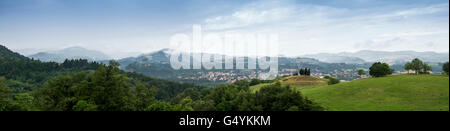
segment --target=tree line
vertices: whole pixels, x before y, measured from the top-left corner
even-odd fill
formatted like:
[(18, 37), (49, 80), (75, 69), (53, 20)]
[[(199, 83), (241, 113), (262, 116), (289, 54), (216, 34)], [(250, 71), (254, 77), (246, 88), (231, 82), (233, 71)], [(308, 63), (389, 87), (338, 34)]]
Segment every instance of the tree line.
[(421, 59), (416, 58), (414, 59), (410, 62), (409, 62), (404, 65), (404, 69), (409, 72), (409, 71), (413, 70), (415, 74), (429, 74), (431, 70), (432, 72), (432, 67), (425, 63), (420, 60)]
[[(426, 63), (417, 58), (416, 58), (411, 61), (412, 62), (408, 62), (404, 65), (404, 69), (408, 72), (408, 74), (412, 73), (409, 71), (414, 71), (413, 74), (430, 74), (432, 70), (432, 67)], [(383, 77), (391, 74), (395, 71), (394, 70), (390, 68), (390, 67), (387, 63), (377, 62), (373, 64), (372, 65), (369, 69), (369, 74), (373, 77)], [(447, 63), (444, 63), (442, 68), (444, 72), (442, 73), (448, 75), (449, 73), (449, 62), (445, 62)], [(358, 73), (359, 75), (363, 75), (365, 74), (363, 70), (359, 70)]]
[(299, 71), (293, 74), (295, 76), (310, 76), (311, 74), (311, 70), (308, 68), (301, 68), (297, 70)]

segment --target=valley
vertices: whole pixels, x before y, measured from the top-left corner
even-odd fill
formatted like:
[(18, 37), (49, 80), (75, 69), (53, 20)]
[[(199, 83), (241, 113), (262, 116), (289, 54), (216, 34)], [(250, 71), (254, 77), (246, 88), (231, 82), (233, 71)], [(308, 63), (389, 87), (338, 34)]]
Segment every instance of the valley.
[[(368, 70), (372, 61), (379, 61), (391, 63), (392, 67), (396, 73), (405, 73), (403, 66), (406, 61), (415, 57), (422, 58), (433, 67), (433, 74), (441, 74), (443, 62), (448, 59), (448, 53), (420, 52), (406, 51), (392, 52), (370, 51), (367, 50), (354, 53), (339, 53), (333, 54), (329, 53), (325, 53), (310, 55), (304, 55), (300, 57), (279, 57), (279, 63), (278, 76), (288, 76), (298, 71), (298, 68), (312, 68), (312, 76), (323, 78), (326, 76), (332, 76), (344, 81), (351, 81), (360, 78), (357, 72), (360, 69)], [(225, 83), (229, 84), (241, 80), (249, 80), (259, 78), (258, 74), (268, 71), (259, 69), (233, 70), (218, 70), (214, 69), (210, 70), (203, 69), (177, 70), (171, 68), (170, 61), (170, 57), (171, 49), (163, 49), (150, 53), (144, 54), (134, 57), (129, 57), (116, 60), (121, 64), (120, 68), (128, 72), (134, 72), (144, 74), (148, 76), (155, 77), (167, 80), (182, 82), (193, 83), (206, 86), (216, 86)], [(29, 57), (43, 61), (64, 62), (65, 59), (86, 59), (90, 61), (96, 61), (102, 63), (108, 64), (110, 58), (106, 55), (98, 51), (85, 49), (81, 47), (70, 47), (59, 51), (41, 52), (34, 55), (30, 55)], [(369, 56), (382, 56), (377, 59)], [(78, 56), (75, 54), (83, 54), (83, 56)], [(247, 56), (244, 61), (247, 62)]]
[[(316, 110), (339, 111), (394, 111), (403, 110), (414, 111), (441, 110), (448, 111), (448, 75), (444, 75), (434, 72), (442, 63), (431, 63), (430, 68), (435, 70), (421, 75), (413, 75), (403, 74), (397, 71), (385, 77), (369, 77), (358, 73), (360, 69), (369, 69), (370, 63), (359, 64), (327, 63), (309, 58), (296, 58), (280, 57), (279, 77), (273, 80), (258, 80), (258, 74), (268, 70), (220, 70), (216, 69), (210, 70), (203, 69), (195, 70), (175, 70), (170, 68), (167, 49), (133, 58), (128, 58), (110, 62), (103, 61), (99, 62), (82, 59), (65, 60), (61, 62), (44, 62), (23, 56), (1, 45), (0, 55), (0, 71), (2, 90), (6, 106), (1, 110), (64, 110), (68, 111), (81, 110), (124, 110), (147, 111), (251, 111), (312, 111)], [(72, 96), (62, 95), (57, 98), (48, 98), (47, 95), (57, 95), (51, 93), (68, 91), (79, 95)], [(99, 97), (97, 93), (122, 104), (110, 108), (105, 98)], [(103, 94), (102, 88), (111, 89), (118, 96), (110, 96), (110, 94)], [(298, 67), (307, 69), (311, 71), (308, 75), (303, 74), (299, 76)], [(395, 70), (404, 66), (390, 66)], [(130, 102), (136, 104), (130, 107), (126, 106)], [(284, 106), (273, 106), (278, 104), (287, 104)], [(113, 81), (104, 83), (105, 79)], [(25, 100), (31, 102), (27, 104), (22, 101)], [(116, 76), (110, 79), (110, 75)], [(129, 90), (124, 92), (118, 90)], [(278, 101), (280, 99), (289, 101)], [(240, 105), (234, 103), (245, 103)]]

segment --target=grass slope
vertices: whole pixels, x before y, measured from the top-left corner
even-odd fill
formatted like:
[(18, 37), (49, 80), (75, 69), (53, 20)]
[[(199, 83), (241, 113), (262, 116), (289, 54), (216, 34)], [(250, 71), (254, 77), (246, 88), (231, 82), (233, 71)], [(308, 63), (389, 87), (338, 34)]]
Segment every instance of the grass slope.
[[(304, 89), (313, 88), (315, 87), (327, 85), (328, 81), (328, 80), (315, 77), (307, 76), (288, 76), (290, 77), (285, 77), (278, 80), (276, 81), (278, 81), (284, 86), (290, 85), (292, 87), (296, 89)], [(250, 91), (252, 92), (256, 92), (257, 91), (261, 88), (268, 85), (272, 84), (274, 83), (263, 83), (265, 84), (260, 84), (250, 87)]]
[(328, 81), (328, 80), (315, 77), (307, 76), (288, 76), (290, 77), (283, 78), (279, 80), (282, 85), (299, 86), (320, 86), (327, 85)]
[(304, 95), (332, 111), (429, 111), (442, 110), (449, 111), (449, 77), (444, 76), (424, 75), (396, 75), (387, 77), (363, 79), (334, 85), (303, 89), (300, 89)]

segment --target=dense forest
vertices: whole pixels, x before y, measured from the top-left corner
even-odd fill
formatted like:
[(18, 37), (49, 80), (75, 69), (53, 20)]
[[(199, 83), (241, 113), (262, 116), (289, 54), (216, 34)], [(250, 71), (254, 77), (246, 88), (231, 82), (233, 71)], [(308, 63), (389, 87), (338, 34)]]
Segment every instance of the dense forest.
[(291, 87), (278, 84), (269, 85), (256, 92), (250, 92), (249, 87), (266, 81), (261, 81), (255, 80), (249, 81), (243, 80), (227, 85), (221, 85), (213, 88), (194, 85), (187, 83), (178, 83), (149, 77), (133, 72), (125, 72), (119, 69), (120, 64), (114, 61), (110, 61), (108, 65), (84, 60), (67, 60), (62, 63), (48, 62), (42, 62), (38, 60), (33, 60), (11, 51), (4, 46), (0, 46), (0, 111), (299, 111), (324, 110), (320, 106), (304, 97), (301, 93), (292, 89)]

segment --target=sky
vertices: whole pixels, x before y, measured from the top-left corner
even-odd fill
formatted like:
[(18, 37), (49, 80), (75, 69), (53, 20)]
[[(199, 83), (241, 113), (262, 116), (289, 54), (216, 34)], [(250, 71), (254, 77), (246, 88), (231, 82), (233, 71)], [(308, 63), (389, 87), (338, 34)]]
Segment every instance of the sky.
[(115, 58), (121, 58), (151, 52), (165, 48), (169, 48), (170, 37), (178, 33), (192, 34), (194, 24), (201, 25), (203, 34), (211, 33), (224, 34), (229, 33), (252, 34), (279, 34), (279, 54), (287, 56), (298, 56), (307, 54), (324, 53), (353, 52), (362, 50), (401, 51), (407, 50), (420, 51), (449, 52), (449, 0), (443, 0), (0, 0), (0, 44), (24, 54), (32, 52), (61, 49), (76, 46), (101, 51)]

